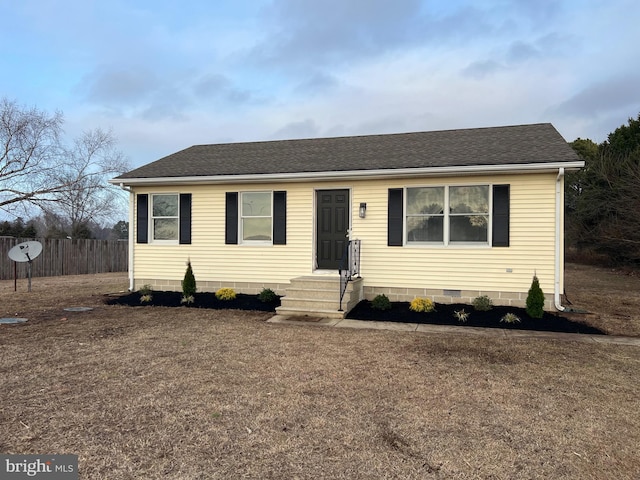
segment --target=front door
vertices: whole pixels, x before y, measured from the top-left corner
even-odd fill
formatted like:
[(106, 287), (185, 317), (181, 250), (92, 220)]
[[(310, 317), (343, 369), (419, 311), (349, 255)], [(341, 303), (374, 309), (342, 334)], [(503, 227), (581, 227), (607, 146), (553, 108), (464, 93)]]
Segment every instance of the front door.
[(317, 238), (316, 246), (317, 268), (321, 269), (338, 270), (340, 260), (348, 241), (347, 232), (349, 225), (349, 189), (337, 189), (335, 190), (320, 190), (316, 192), (317, 218), (316, 234)]

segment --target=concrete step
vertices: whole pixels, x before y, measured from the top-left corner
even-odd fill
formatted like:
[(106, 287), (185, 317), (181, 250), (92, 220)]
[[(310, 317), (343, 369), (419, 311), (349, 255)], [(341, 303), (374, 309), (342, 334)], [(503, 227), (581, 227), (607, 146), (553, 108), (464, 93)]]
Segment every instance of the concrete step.
[[(281, 298), (281, 310), (289, 312), (305, 312), (304, 315), (326, 316), (331, 312), (336, 312), (337, 316), (328, 318), (343, 318), (344, 312), (340, 312), (340, 278), (336, 276), (305, 276), (292, 279), (284, 297)], [(362, 278), (356, 278), (348, 283), (342, 303), (342, 308), (346, 313), (355, 306), (363, 297)], [(297, 313), (285, 313), (292, 316)]]
[(340, 283), (340, 278), (337, 276), (306, 276), (304, 277), (297, 277), (290, 280), (290, 288), (296, 289), (315, 290), (333, 290), (338, 291)]
[(339, 285), (335, 289), (327, 290), (296, 288), (287, 287), (286, 292), (286, 297), (301, 299), (327, 300), (334, 301), (339, 299)]
[(332, 310), (339, 310), (339, 303), (338, 299), (333, 300), (313, 299), (307, 299), (291, 298), (287, 296), (281, 298), (281, 305), (287, 308), (302, 309)]

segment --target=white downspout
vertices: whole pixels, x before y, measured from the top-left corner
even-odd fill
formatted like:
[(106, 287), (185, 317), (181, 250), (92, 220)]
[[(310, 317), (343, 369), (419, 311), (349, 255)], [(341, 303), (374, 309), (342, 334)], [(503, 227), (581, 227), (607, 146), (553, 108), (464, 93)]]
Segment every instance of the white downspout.
[(565, 172), (563, 167), (560, 166), (556, 180), (556, 208), (555, 243), (555, 262), (554, 295), (554, 306), (559, 311), (565, 311), (565, 307), (561, 305), (560, 279), (562, 273), (561, 256), (563, 245), (561, 244), (562, 236), (562, 210), (563, 206), (562, 197), (562, 184)]
[(134, 288), (134, 233), (133, 229), (134, 225), (134, 209), (135, 195), (130, 187), (125, 187), (122, 182), (119, 187), (128, 192), (130, 196), (129, 201), (129, 217), (128, 240), (128, 264), (129, 286), (129, 291), (133, 292)]

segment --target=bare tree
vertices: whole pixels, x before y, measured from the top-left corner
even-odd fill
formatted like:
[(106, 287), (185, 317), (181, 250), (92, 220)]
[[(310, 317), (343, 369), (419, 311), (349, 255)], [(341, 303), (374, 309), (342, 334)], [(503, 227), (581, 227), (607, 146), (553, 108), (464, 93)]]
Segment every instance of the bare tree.
[(112, 133), (98, 128), (85, 132), (74, 143), (73, 147), (66, 152), (67, 164), (56, 174), (56, 183), (68, 185), (69, 187), (52, 195), (54, 201), (43, 209), (66, 219), (70, 223), (73, 237), (78, 229), (86, 227), (87, 223), (103, 224), (126, 210), (126, 197), (120, 189), (106, 182), (110, 177), (125, 172), (129, 167), (122, 152), (116, 149), (116, 141)]
[(51, 181), (55, 174), (64, 163), (59, 142), (63, 120), (60, 112), (50, 115), (35, 108), (25, 109), (3, 98), (0, 102), (0, 208), (4, 209), (25, 202), (38, 205), (51, 199), (52, 195), (66, 189), (68, 185)]
[(73, 229), (89, 221), (100, 223), (119, 210), (124, 211), (122, 204), (124, 200), (117, 188), (108, 184), (107, 179), (127, 170), (127, 163), (122, 153), (116, 149), (116, 142), (111, 132), (98, 129), (87, 131), (68, 148), (61, 143), (63, 118), (59, 111), (52, 115), (34, 108), (24, 108), (5, 98), (0, 101), (0, 209), (9, 210), (17, 206), (35, 205), (47, 212), (54, 212), (60, 216), (67, 217)]

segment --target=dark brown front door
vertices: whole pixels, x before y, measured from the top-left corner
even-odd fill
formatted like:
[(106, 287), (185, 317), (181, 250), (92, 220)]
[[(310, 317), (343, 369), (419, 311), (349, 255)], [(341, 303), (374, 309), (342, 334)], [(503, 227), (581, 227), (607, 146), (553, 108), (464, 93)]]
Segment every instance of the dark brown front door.
[(317, 240), (316, 245), (317, 269), (326, 269), (337, 270), (347, 242), (347, 230), (349, 226), (349, 189), (340, 189), (338, 190), (320, 190), (316, 192), (317, 210)]

